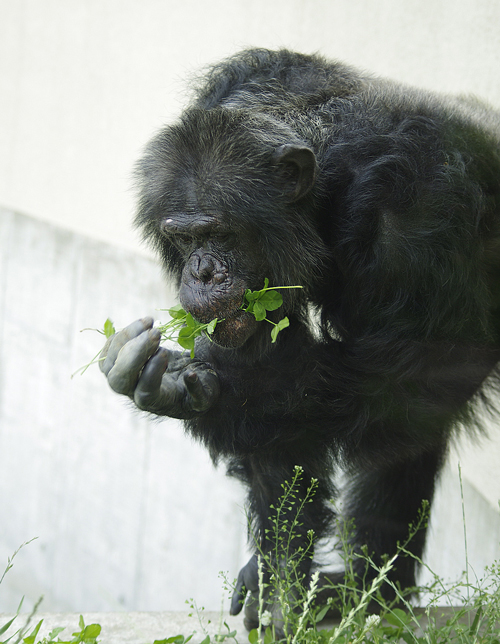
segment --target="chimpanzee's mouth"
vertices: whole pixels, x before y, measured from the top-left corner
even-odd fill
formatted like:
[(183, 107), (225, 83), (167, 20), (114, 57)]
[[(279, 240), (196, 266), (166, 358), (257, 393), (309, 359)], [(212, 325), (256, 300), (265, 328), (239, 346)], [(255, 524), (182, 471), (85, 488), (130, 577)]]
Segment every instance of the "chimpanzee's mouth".
[(207, 325), (215, 319), (217, 320), (213, 333), (209, 334), (210, 339), (219, 346), (227, 348), (237, 348), (243, 345), (257, 329), (257, 323), (253, 314), (247, 312), (243, 309), (246, 284), (242, 284), (237, 288), (233, 287), (229, 292), (219, 293), (217, 297), (211, 292), (183, 284), (179, 292), (181, 305), (199, 322)]
[(218, 345), (227, 348), (237, 348), (243, 345), (250, 336), (256, 331), (257, 323), (254, 316), (241, 309), (237, 309), (233, 314), (226, 316), (217, 322), (213, 333), (209, 337)]

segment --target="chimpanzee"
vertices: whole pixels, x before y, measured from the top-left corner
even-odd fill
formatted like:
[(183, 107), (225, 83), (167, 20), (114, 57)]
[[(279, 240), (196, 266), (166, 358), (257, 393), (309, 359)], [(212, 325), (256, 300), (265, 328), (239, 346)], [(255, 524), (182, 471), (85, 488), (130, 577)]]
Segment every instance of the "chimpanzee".
[[(150, 142), (137, 166), (138, 206), (136, 222), (179, 287), (181, 305), (201, 323), (219, 318), (213, 337), (198, 340), (194, 357), (160, 347), (160, 336), (151, 319), (138, 320), (108, 340), (101, 367), (114, 391), (131, 397), (139, 409), (184, 420), (187, 430), (207, 446), (213, 458), (226, 460), (230, 473), (248, 484), (249, 508), (261, 549), (267, 552), (270, 509), (297, 465), (302, 466), (304, 490), (312, 476), (319, 482), (313, 502), (306, 505), (301, 530), (324, 538), (332, 527), (333, 472), (341, 464), (350, 479), (344, 514), (353, 521), (356, 552), (365, 544), (377, 564), (394, 552), (418, 514), (423, 499), (432, 500), (436, 477), (456, 427), (477, 427), (472, 405), (488, 402), (484, 386), (498, 384), (497, 364), (500, 357), (500, 116), (474, 99), (436, 96), (373, 77), (315, 55), (257, 49), (244, 51), (210, 69), (196, 88), (192, 102), (175, 124), (161, 130)], [(246, 289), (261, 290), (266, 277), (271, 285), (302, 286), (283, 291), (283, 308), (268, 315), (272, 321), (287, 315), (291, 324), (272, 343), (268, 326), (241, 308)], [(257, 565), (255, 555), (240, 572), (231, 610), (237, 614), (247, 591), (246, 626), (256, 626)], [(397, 560), (391, 579), (406, 588), (415, 584), (415, 561), (410, 557)], [(409, 546), (416, 557), (422, 554), (425, 536), (421, 530)]]

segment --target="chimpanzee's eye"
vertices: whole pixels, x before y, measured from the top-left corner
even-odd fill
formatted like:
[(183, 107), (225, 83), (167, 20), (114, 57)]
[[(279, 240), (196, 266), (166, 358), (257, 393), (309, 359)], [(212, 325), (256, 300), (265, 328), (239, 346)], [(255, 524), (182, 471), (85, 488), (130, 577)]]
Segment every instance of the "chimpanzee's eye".
[(187, 250), (193, 246), (194, 240), (192, 236), (185, 234), (176, 234), (174, 237), (174, 241), (177, 246), (182, 250)]

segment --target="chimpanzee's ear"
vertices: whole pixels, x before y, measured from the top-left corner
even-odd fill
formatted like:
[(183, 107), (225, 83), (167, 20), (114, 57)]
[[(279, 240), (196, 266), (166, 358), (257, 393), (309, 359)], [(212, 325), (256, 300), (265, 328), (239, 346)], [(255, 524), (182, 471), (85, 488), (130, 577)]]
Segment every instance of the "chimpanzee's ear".
[(317, 171), (317, 166), (315, 154), (309, 147), (287, 144), (281, 146), (276, 149), (274, 157), (274, 162), (281, 168), (284, 184), (284, 190), (290, 202), (297, 201), (308, 193), (314, 185)]

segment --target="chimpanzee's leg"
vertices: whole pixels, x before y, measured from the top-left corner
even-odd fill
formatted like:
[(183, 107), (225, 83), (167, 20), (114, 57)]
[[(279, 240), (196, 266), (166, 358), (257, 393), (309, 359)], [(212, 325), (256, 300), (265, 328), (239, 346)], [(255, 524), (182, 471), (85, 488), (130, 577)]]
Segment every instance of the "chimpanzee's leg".
[[(376, 570), (366, 564), (366, 559), (361, 555), (361, 548), (366, 545), (366, 552), (377, 566), (382, 565), (384, 555), (392, 556), (396, 553), (398, 543), (403, 544), (407, 541), (410, 531), (410, 524), (416, 524), (423, 500), (432, 501), (437, 475), (444, 461), (445, 447), (436, 448), (400, 462), (359, 467), (351, 472), (343, 515), (351, 527), (349, 541), (354, 553), (354, 571), (359, 580), (369, 584), (377, 574)], [(413, 557), (400, 554), (387, 578), (404, 589), (415, 586), (415, 577), (418, 565)], [(425, 543), (427, 522), (425, 521), (406, 547), (416, 558), (422, 558)], [(334, 590), (329, 591), (328, 582), (320, 595), (320, 603), (325, 602), (328, 597), (339, 598), (339, 593)], [(394, 599), (394, 592), (387, 583), (381, 587), (382, 596), (387, 600)], [(342, 583), (345, 577), (341, 575), (325, 575), (324, 579)]]
[(318, 473), (323, 474), (322, 469), (309, 462), (302, 465), (300, 470), (294, 474), (294, 458), (275, 454), (271, 457), (249, 458), (231, 467), (231, 473), (244, 480), (249, 486), (249, 511), (252, 522), (252, 538), (256, 547), (256, 553), (240, 571), (231, 606), (231, 614), (238, 614), (245, 599), (244, 622), (249, 630), (258, 626), (258, 600), (259, 596), (258, 555), (262, 554), (263, 572), (265, 581), (264, 600), (266, 608), (272, 614), (274, 627), (281, 633), (282, 620), (280, 606), (269, 585), (270, 568), (274, 568), (278, 576), (283, 579), (287, 577), (291, 587), (288, 599), (291, 607), (299, 600), (297, 586), (308, 583), (312, 560), (314, 543), (327, 532), (332, 523), (333, 513), (329, 503), (335, 493), (329, 477), (319, 478)]

